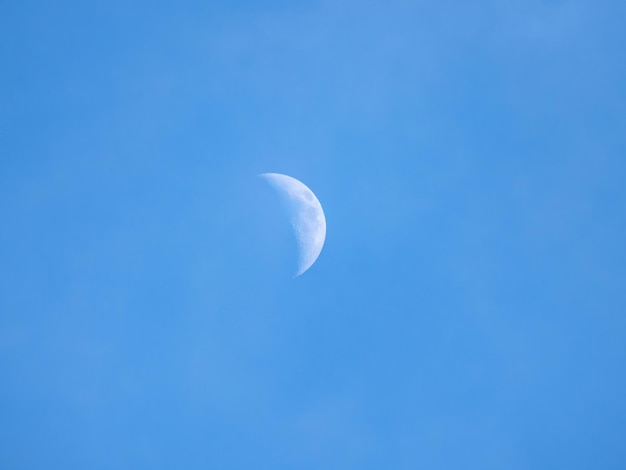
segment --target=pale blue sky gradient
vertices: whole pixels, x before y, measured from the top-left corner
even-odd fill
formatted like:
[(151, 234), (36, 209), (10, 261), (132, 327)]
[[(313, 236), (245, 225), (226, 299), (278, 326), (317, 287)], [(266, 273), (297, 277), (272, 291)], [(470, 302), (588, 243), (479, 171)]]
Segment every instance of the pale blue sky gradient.
[[(0, 469), (190, 469), (623, 469), (626, 464), (626, 188), (626, 29), (626, 5), (616, 1), (482, 1), (156, 2), (134, 1), (44, 2), (32, 0), (0, 5)], [(295, 241), (274, 193), (255, 175), (276, 171), (300, 179), (318, 195), (327, 216), (327, 241), (317, 263), (294, 281)]]

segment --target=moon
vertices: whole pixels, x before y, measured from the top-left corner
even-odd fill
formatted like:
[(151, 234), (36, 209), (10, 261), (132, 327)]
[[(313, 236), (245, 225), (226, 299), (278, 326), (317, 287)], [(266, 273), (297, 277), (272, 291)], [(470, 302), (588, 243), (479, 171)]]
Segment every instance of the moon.
[(326, 233), (326, 221), (322, 207), (316, 196), (305, 184), (294, 178), (283, 174), (273, 173), (264, 173), (257, 175), (267, 181), (279, 194), (289, 213), (291, 224), (296, 238), (298, 250), (298, 264), (297, 271), (294, 277), (298, 277), (310, 268), (317, 259), (321, 252), (325, 241)]

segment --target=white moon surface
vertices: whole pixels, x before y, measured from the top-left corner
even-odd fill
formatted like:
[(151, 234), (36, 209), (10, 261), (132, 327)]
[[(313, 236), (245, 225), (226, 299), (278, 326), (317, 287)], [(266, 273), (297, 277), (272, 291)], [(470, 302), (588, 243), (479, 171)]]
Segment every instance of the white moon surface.
[(264, 179), (278, 192), (288, 211), (297, 242), (298, 252), (298, 266), (295, 277), (300, 276), (314, 264), (322, 250), (326, 235), (326, 221), (322, 207), (316, 196), (305, 184), (294, 178), (283, 174), (273, 173), (263, 173), (258, 176)]

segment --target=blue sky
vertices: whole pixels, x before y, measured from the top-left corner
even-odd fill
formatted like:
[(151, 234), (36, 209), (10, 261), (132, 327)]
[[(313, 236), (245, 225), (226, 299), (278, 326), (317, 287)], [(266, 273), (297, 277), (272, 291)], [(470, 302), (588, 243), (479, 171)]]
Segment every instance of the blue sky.
[[(626, 159), (626, 63), (624, 55), (626, 6), (612, 1), (242, 2), (4, 2), (0, 7), (0, 404), (0, 469), (459, 469), (622, 469), (626, 463), (626, 315)], [(254, 175), (277, 171), (303, 180), (319, 197), (327, 217), (327, 242), (317, 263), (300, 278), (291, 279), (296, 243), (275, 195)]]

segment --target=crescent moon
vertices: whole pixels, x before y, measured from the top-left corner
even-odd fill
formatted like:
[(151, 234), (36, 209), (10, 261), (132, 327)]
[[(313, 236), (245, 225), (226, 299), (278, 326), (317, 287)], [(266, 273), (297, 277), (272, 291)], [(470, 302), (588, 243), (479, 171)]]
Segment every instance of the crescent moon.
[(317, 259), (322, 250), (326, 234), (326, 221), (322, 207), (316, 196), (305, 184), (294, 178), (283, 174), (273, 173), (264, 173), (259, 176), (268, 182), (279, 194), (289, 213), (292, 227), (296, 238), (298, 250), (298, 266), (295, 277), (299, 276), (309, 269)]

